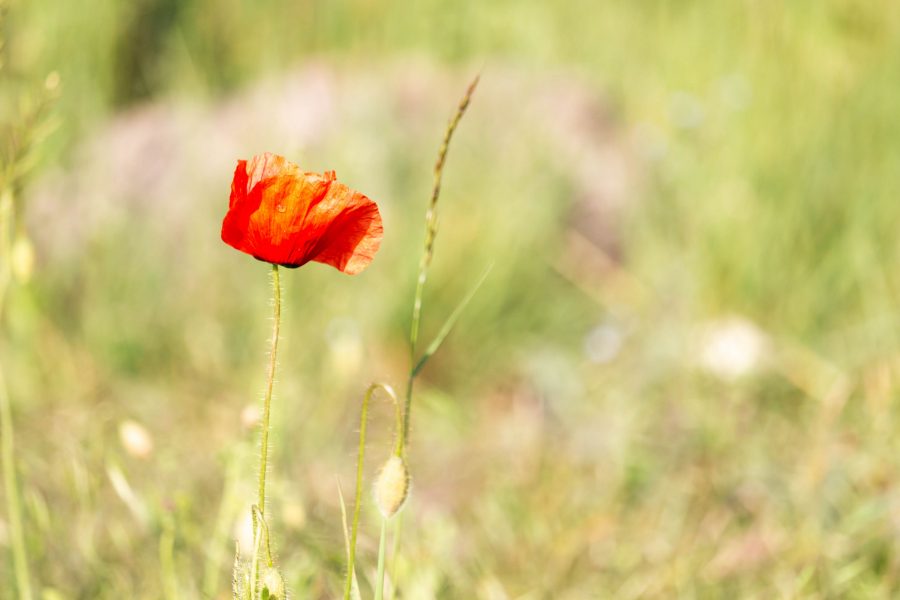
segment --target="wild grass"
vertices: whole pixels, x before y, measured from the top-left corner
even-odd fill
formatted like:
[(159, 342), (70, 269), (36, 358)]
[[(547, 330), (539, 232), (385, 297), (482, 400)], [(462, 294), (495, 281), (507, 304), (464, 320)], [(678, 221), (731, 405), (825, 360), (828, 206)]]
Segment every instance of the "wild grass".
[[(32, 587), (44, 598), (159, 598), (174, 581), (183, 598), (226, 597), (233, 539), (247, 530), (240, 508), (257, 494), (239, 475), (255, 469), (256, 441), (240, 415), (263, 386), (266, 297), (246, 290), (259, 271), (219, 246), (217, 231), (233, 159), (259, 149), (281, 150), (314, 169), (334, 168), (349, 181), (372, 183), (371, 195), (385, 207), (387, 237), (378, 264), (351, 285), (315, 269), (285, 283), (285, 323), (271, 452), (280, 469), (270, 481), (271, 525), (282, 534), (278, 557), (295, 598), (333, 598), (343, 592), (346, 559), (335, 480), (353, 481), (359, 399), (367, 381), (405, 381), (408, 366), (407, 327), (420, 239), (421, 201), (428, 194), (435, 125), (472, 66), (484, 72), (478, 100), (456, 140), (443, 188), (442, 232), (423, 299), (432, 315), (448, 315), (488, 263), (496, 265), (439, 354), (421, 371), (410, 438), (415, 486), (404, 514), (401, 550), (388, 570), (386, 590), (399, 581), (405, 598), (891, 597), (897, 594), (898, 390), (900, 342), (897, 317), (900, 130), (896, 73), (900, 71), (900, 11), (889, 3), (864, 0), (777, 2), (391, 2), (92, 2), (90, 11), (75, 3), (18, 0), (3, 19), (2, 122), (21, 126), (20, 97), (59, 73), (58, 133), (43, 141), (16, 193), (37, 256), (30, 279), (11, 286), (5, 302), (0, 354), (9, 389), (25, 545)], [(379, 514), (363, 501), (357, 563), (369, 582), (377, 569)], [(0, 515), (0, 596), (16, 597), (11, 520), (5, 499)], [(370, 448), (390, 448), (388, 404), (374, 403)], [(154, 441), (147, 454), (119, 442), (119, 424), (138, 422)], [(384, 453), (372, 452), (365, 473), (376, 473)], [(423, 340), (439, 333), (440, 321), (423, 324)]]

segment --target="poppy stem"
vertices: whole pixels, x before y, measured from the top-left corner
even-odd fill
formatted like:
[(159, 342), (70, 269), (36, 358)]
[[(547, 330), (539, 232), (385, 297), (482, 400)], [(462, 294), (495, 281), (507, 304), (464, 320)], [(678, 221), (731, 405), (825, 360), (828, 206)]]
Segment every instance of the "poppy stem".
[[(266, 502), (266, 481), (268, 454), (268, 441), (270, 425), (270, 410), (276, 364), (276, 356), (279, 338), (281, 314), (281, 293), (279, 269), (277, 265), (273, 264), (272, 269), (273, 295), (273, 331), (271, 348), (261, 427), (261, 443), (258, 494), (258, 506), (260, 518), (264, 517)], [(254, 529), (259, 526), (254, 518)]]
[(396, 394), (390, 385), (379, 383), (373, 383), (367, 389), (364, 396), (361, 409), (359, 442), (357, 460), (356, 484), (352, 522), (352, 527), (348, 547), (348, 562), (345, 585), (344, 599), (349, 600), (351, 596), (353, 583), (356, 551), (362, 496), (363, 467), (366, 443), (368, 409), (370, 401), (374, 393), (379, 389), (383, 390), (391, 400), (395, 410), (395, 435), (396, 439), (392, 453), (394, 456), (401, 457), (400, 437), (402, 425), (402, 418), (400, 404)]

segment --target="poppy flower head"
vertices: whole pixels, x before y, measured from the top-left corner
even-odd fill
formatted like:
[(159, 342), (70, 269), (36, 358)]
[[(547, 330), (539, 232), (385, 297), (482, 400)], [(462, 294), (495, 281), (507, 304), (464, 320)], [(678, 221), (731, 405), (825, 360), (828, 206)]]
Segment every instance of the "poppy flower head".
[(337, 181), (334, 170), (320, 174), (301, 171), (299, 167), (278, 155), (267, 153), (246, 160), (239, 160), (233, 178), (228, 211), (223, 221), (221, 237), (227, 244), (260, 260), (294, 269), (311, 261), (328, 264), (345, 273), (356, 275), (368, 266), (380, 246), (383, 234), (382, 220), (377, 205), (366, 196)]

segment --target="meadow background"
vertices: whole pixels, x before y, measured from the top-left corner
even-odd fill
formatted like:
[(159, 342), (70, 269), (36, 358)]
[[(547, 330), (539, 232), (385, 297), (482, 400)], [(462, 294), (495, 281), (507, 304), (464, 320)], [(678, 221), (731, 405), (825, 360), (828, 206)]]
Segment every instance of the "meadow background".
[[(246, 507), (255, 497), (256, 435), (252, 409), (261, 397), (270, 324), (267, 267), (222, 244), (219, 232), (235, 161), (263, 151), (280, 152), (309, 170), (330, 170), (380, 203), (387, 231), (381, 252), (366, 273), (350, 278), (319, 264), (283, 273), (285, 304), (272, 436), (271, 511), (279, 561), (294, 598), (333, 598), (339, 595), (344, 560), (337, 483), (351, 491), (361, 395), (373, 379), (404, 387), (409, 319), (433, 161), (446, 121), (472, 75), (483, 79), (450, 151), (440, 205), (440, 231), (425, 299), (423, 337), (426, 341), (490, 263), (492, 273), (421, 380), (414, 402), (410, 463), (414, 483), (392, 572), (403, 598), (527, 599), (644, 598), (889, 598), (900, 594), (900, 320), (900, 4), (881, 0), (718, 1), (381, 0), (3, 0), (0, 56), (3, 189), (14, 194), (17, 217), (13, 275), (3, 308), (0, 362), (11, 400), (31, 581), (42, 600), (110, 598), (228, 598), (234, 539), (247, 533)], [(366, 598), (374, 568), (379, 522), (367, 501), (357, 563)], [(391, 418), (387, 405), (374, 404), (366, 478), (388, 454)], [(0, 598), (15, 598), (7, 506), (0, 510)]]

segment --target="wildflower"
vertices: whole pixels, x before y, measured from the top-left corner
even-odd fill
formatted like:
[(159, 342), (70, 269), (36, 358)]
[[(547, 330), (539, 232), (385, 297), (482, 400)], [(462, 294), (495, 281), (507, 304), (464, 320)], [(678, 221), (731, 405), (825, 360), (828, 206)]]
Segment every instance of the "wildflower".
[(328, 264), (347, 274), (357, 274), (366, 268), (379, 248), (383, 233), (382, 221), (377, 205), (366, 196), (337, 181), (333, 170), (321, 174), (305, 172), (282, 156), (266, 153), (246, 161), (239, 160), (233, 179), (229, 207), (223, 222), (221, 234), (223, 242), (262, 261), (294, 269), (311, 261)]

